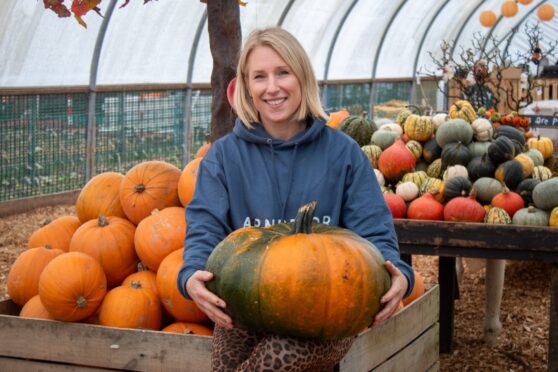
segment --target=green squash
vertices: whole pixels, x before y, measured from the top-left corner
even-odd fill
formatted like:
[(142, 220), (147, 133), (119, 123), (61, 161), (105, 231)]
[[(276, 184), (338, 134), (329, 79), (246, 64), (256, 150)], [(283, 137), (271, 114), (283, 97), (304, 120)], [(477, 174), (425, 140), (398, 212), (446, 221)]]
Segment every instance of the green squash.
[(367, 118), (367, 112), (363, 112), (360, 116), (350, 116), (344, 119), (340, 124), (339, 129), (354, 139), (361, 147), (370, 144), (371, 138), (374, 133), (377, 129), (375, 122)]

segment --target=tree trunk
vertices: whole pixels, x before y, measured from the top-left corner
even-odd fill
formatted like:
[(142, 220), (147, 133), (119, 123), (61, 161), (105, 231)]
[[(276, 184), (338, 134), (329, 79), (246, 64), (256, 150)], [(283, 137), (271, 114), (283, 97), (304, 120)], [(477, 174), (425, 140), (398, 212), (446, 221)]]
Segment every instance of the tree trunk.
[(238, 0), (207, 0), (208, 26), (210, 46), (213, 59), (213, 67), (211, 79), (212, 102), (211, 113), (211, 133), (208, 140), (212, 142), (228, 133), (232, 130), (236, 116), (228, 102), (226, 91), (229, 81), (235, 77), (241, 43), (241, 34), (239, 8)]

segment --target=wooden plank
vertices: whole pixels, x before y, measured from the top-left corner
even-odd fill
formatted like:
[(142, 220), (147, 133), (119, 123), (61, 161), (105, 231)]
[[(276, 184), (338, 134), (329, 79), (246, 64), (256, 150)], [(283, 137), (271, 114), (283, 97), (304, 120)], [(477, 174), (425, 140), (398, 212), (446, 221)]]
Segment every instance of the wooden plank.
[(407, 371), (425, 371), (439, 360), (438, 347), (438, 337), (439, 325), (436, 323), (424, 333), (403, 349), (398, 353), (383, 363), (372, 371), (376, 372)]
[(14, 372), (27, 372), (31, 371), (52, 372), (101, 372), (118, 371), (114, 369), (104, 369), (77, 365), (71, 365), (30, 360), (24, 359), (10, 358), (0, 357), (0, 370)]
[(439, 288), (436, 284), (422, 296), (382, 324), (359, 335), (351, 348), (339, 364), (339, 371), (369, 371), (396, 353), (434, 324), (438, 322), (439, 314)]
[(15, 214), (23, 213), (42, 207), (64, 205), (74, 205), (80, 190), (71, 191), (38, 196), (2, 202), (0, 204), (0, 217), (4, 217)]
[(212, 338), (203, 336), (175, 334), (146, 330), (123, 329), (76, 323), (20, 318), (15, 316), (3, 315), (0, 319), (0, 332), (2, 339), (10, 342), (0, 342), (0, 356), (14, 357), (81, 365), (137, 371), (162, 371), (184, 370), (196, 372), (210, 370)]
[(440, 370), (440, 362), (438, 361), (435, 363), (426, 370), (425, 372), (439, 372)]

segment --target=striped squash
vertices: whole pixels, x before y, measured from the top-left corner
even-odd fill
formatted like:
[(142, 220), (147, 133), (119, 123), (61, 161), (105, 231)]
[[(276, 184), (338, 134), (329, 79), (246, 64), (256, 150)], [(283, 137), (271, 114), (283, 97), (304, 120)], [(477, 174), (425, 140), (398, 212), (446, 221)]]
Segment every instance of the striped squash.
[(410, 139), (415, 141), (424, 142), (430, 139), (434, 131), (434, 129), (431, 117), (427, 116), (422, 116), (414, 114), (408, 116), (403, 125), (404, 133), (408, 135)]
[(459, 100), (450, 106), (448, 112), (448, 116), (453, 119), (456, 118), (460, 118), (465, 120), (470, 124), (477, 119), (477, 116), (475, 110), (469, 102), (465, 100)]

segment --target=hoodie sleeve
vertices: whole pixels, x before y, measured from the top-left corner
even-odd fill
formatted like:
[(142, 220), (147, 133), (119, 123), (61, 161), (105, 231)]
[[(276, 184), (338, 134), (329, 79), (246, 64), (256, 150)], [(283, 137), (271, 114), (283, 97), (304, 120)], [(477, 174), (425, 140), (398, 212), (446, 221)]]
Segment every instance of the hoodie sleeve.
[(355, 232), (375, 245), (380, 251), (385, 259), (391, 261), (406, 277), (409, 283), (405, 298), (411, 293), (414, 283), (414, 275), (411, 267), (401, 259), (392, 216), (386, 203), (372, 168), (364, 153), (359, 149), (352, 154), (354, 160), (347, 176), (343, 200), (342, 225)]
[(214, 152), (210, 151), (201, 162), (198, 172), (194, 195), (186, 209), (187, 230), (183, 258), (183, 264), (179, 272), (177, 280), (178, 289), (185, 298), (191, 299), (185, 288), (185, 284), (195, 271), (204, 270), (208, 258), (214, 247), (219, 243), (232, 231), (228, 222), (229, 203), (227, 195), (224, 173), (221, 165), (217, 160)]

